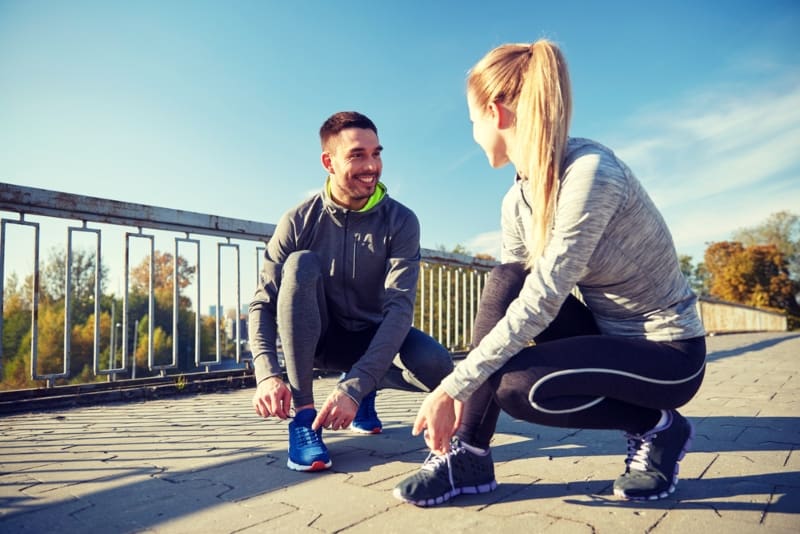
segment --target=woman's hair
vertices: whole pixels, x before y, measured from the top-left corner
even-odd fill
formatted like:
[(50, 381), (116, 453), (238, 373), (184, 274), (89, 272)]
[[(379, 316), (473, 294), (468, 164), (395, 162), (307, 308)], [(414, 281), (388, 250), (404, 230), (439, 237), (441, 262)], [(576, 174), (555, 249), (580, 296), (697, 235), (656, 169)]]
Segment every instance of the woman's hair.
[(550, 41), (540, 40), (530, 44), (506, 44), (491, 50), (469, 72), (467, 90), (480, 110), (492, 103), (500, 103), (515, 113), (515, 144), (510, 159), (516, 164), (518, 173), (528, 180), (532, 200), (533, 216), (533, 231), (530, 239), (528, 263), (529, 268), (542, 253), (549, 239), (555, 212), (563, 160), (565, 155), (572, 109), (570, 81), (566, 62), (559, 48)]

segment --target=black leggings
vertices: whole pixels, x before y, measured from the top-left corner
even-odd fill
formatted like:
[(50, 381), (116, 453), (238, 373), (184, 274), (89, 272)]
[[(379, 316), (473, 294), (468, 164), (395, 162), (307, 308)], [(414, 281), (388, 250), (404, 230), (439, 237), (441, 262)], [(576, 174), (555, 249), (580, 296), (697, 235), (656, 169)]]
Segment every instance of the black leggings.
[[(701, 337), (681, 341), (661, 342), (600, 334), (589, 308), (570, 295), (551, 325), (535, 338), (535, 345), (522, 350), (495, 373), (464, 404), (464, 413), (457, 435), (465, 442), (485, 449), (489, 446), (501, 409), (516, 418), (549, 426), (592, 429), (617, 429), (633, 433), (645, 432), (657, 424), (662, 409), (674, 409), (688, 402), (700, 388), (705, 368), (705, 339)], [(518, 296), (527, 273), (522, 264), (503, 264), (493, 269), (488, 278), (475, 321), (473, 345), (477, 345), (504, 315), (510, 303)]]

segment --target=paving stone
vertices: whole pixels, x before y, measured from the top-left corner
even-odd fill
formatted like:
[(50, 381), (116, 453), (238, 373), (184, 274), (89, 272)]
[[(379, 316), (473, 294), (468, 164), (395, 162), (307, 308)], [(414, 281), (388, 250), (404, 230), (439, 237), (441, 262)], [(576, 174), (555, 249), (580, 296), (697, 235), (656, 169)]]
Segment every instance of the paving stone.
[[(698, 395), (682, 409), (697, 428), (692, 451), (681, 464), (681, 480), (674, 495), (661, 501), (638, 503), (613, 498), (611, 484), (622, 471), (626, 444), (620, 432), (540, 427), (501, 414), (492, 448), (499, 488), (486, 495), (462, 496), (440, 507), (424, 509), (396, 501), (390, 493), (398, 482), (417, 470), (427, 455), (422, 439), (409, 434), (423, 394), (381, 390), (375, 405), (384, 424), (383, 434), (366, 436), (347, 432), (324, 432), (335, 464), (329, 472), (299, 473), (286, 469), (287, 421), (263, 420), (252, 412), (250, 389), (12, 415), (0, 418), (0, 533), (57, 532), (140, 533), (382, 532), (585, 532), (589, 533), (648, 532), (666, 534), (700, 530), (723, 532), (800, 533), (800, 335), (785, 334), (742, 334), (707, 338), (710, 351), (705, 382)], [(326, 376), (315, 383), (319, 396), (328, 392), (337, 379)]]

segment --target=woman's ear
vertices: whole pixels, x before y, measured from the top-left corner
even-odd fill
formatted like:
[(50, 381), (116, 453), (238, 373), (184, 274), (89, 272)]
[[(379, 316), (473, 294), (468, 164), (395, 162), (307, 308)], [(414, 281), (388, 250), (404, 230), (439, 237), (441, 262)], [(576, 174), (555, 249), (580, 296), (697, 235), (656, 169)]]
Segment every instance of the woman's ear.
[(497, 129), (506, 129), (513, 126), (515, 123), (515, 114), (511, 111), (500, 102), (492, 102), (489, 106), (490, 110), (489, 111), (492, 118)]

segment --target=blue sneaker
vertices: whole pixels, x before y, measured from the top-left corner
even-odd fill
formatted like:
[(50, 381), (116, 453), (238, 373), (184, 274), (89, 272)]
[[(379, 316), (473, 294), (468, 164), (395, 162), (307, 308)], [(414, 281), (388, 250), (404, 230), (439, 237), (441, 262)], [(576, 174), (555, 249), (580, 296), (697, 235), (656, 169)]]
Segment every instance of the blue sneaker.
[(377, 415), (375, 404), (376, 392), (374, 391), (363, 398), (356, 415), (350, 426), (350, 430), (364, 434), (377, 434), (382, 432), (382, 424)]
[(310, 472), (324, 470), (330, 468), (332, 464), (326, 447), (322, 440), (322, 429), (313, 432), (311, 426), (316, 416), (316, 409), (309, 408), (301, 411), (295, 415), (294, 420), (289, 423), (289, 445), (287, 466), (293, 470)]

